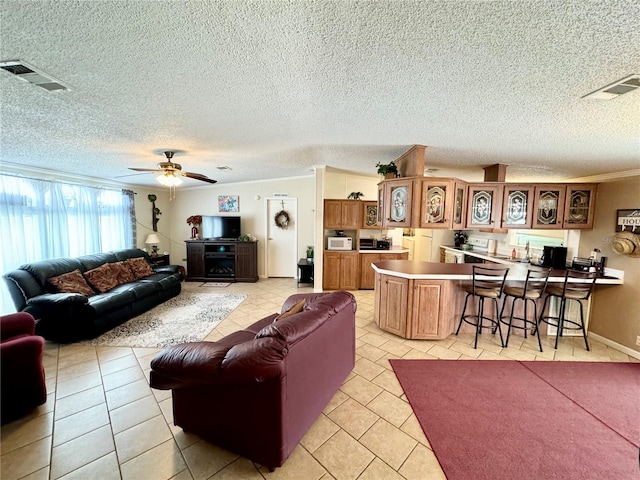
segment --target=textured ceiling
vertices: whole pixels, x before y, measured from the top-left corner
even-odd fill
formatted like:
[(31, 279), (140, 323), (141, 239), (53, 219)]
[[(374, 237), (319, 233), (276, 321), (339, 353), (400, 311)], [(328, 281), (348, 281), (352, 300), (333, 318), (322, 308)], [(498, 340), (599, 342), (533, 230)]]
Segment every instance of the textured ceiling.
[[(1, 158), (5, 167), (24, 165), (142, 185), (155, 183), (151, 174), (135, 174), (126, 167), (154, 168), (164, 148), (184, 151), (174, 159), (185, 169), (227, 182), (307, 175), (315, 164), (375, 175), (375, 163), (393, 160), (414, 144), (426, 145), (425, 168), (435, 168), (438, 176), (454, 175), (471, 180), (482, 180), (482, 166), (498, 163), (508, 164), (507, 181), (564, 180), (640, 168), (640, 90), (606, 102), (580, 99), (583, 95), (640, 70), (640, 1), (580, 1), (376, 1), (76, 1), (36, 2), (4, 0), (1, 11), (0, 61), (22, 59), (72, 87), (67, 92), (48, 92), (0, 71), (1, 107)], [(186, 179), (186, 187), (205, 184)]]

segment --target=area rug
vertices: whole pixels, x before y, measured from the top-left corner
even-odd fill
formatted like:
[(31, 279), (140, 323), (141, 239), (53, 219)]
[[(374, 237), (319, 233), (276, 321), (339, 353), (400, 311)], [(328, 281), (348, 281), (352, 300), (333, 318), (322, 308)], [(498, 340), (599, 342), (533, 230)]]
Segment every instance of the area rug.
[(204, 282), (200, 285), (198, 286), (202, 287), (227, 287), (231, 284), (228, 282)]
[(638, 460), (638, 448), (640, 444), (640, 363), (552, 362), (482, 361), (409, 360), (389, 360), (448, 480), (519, 479), (542, 480), (559, 479), (566, 480), (639, 479), (640, 475)]
[(126, 322), (96, 338), (81, 342), (88, 345), (105, 346), (152, 347), (159, 348), (186, 342), (201, 341), (245, 299), (247, 295), (239, 294), (192, 293), (183, 291), (181, 294)]

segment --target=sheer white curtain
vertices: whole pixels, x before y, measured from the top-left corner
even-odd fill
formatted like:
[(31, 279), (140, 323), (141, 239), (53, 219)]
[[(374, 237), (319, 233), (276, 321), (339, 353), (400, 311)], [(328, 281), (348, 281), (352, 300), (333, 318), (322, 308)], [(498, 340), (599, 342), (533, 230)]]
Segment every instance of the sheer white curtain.
[[(25, 263), (45, 259), (64, 257), (73, 257), (123, 248), (131, 248), (135, 245), (132, 214), (135, 218), (131, 192), (78, 185), (2, 174), (0, 178), (0, 230), (3, 239), (0, 251), (0, 272), (5, 273)], [(1, 291), (1, 313), (11, 312), (15, 310), (3, 280)]]

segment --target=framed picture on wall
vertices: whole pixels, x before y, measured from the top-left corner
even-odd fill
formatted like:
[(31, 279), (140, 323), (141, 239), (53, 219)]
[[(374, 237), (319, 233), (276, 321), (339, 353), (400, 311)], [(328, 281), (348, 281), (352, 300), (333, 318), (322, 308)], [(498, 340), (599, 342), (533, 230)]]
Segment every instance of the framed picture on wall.
[(218, 212), (239, 212), (239, 196), (235, 195), (218, 195)]

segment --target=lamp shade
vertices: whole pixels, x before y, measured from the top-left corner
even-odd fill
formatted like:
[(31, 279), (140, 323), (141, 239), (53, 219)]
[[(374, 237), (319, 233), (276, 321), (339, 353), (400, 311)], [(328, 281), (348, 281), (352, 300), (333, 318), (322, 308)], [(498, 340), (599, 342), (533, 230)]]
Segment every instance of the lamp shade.
[(145, 244), (149, 244), (151, 245), (155, 244), (159, 244), (160, 242), (159, 238), (157, 234), (153, 233), (154, 234), (149, 234), (145, 241)]
[(159, 175), (156, 179), (161, 185), (170, 187), (174, 187), (183, 183), (183, 181), (172, 172), (166, 172), (162, 175)]

